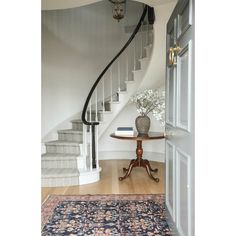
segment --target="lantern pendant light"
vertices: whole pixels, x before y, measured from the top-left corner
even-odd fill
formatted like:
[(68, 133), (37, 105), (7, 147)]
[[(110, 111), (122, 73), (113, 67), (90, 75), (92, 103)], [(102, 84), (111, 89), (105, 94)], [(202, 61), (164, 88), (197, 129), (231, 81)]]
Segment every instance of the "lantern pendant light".
[(109, 0), (112, 4), (112, 10), (113, 18), (117, 20), (118, 20), (118, 22), (123, 18), (124, 18), (126, 7), (126, 0)]

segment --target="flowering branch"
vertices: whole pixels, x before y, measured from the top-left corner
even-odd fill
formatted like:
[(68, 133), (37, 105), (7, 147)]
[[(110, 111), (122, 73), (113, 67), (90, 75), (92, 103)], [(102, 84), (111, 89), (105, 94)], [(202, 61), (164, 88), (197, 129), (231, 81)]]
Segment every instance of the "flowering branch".
[(164, 127), (165, 121), (164, 122), (165, 112), (165, 92), (163, 91), (153, 90), (149, 89), (148, 91), (147, 89), (142, 92), (138, 93), (131, 97), (131, 101), (136, 104), (136, 106), (138, 113), (142, 116), (148, 115), (151, 111), (155, 118), (161, 122), (161, 126), (162, 124)]

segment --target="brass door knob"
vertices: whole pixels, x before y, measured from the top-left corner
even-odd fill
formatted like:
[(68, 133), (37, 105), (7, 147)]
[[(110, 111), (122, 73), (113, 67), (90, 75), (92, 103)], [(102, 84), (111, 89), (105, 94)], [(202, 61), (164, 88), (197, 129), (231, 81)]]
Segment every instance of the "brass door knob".
[(176, 45), (177, 46), (171, 47), (170, 46), (169, 50), (168, 65), (169, 67), (174, 66), (176, 65), (175, 60), (174, 58), (180, 53), (181, 49), (180, 47)]

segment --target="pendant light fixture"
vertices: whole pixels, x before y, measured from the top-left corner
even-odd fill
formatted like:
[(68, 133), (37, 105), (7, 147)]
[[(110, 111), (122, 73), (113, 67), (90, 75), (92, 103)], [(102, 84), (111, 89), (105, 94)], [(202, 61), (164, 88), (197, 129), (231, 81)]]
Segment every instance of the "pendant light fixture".
[(112, 10), (113, 18), (117, 20), (118, 20), (118, 22), (123, 18), (124, 18), (126, 7), (126, 0), (109, 0), (112, 4)]

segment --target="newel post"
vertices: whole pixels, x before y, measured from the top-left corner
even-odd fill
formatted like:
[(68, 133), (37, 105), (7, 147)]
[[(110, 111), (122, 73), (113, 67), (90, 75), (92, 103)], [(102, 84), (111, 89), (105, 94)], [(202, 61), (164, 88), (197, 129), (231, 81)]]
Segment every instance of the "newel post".
[(92, 145), (91, 143), (92, 147), (92, 167), (95, 168), (96, 168), (96, 149), (95, 134), (95, 125), (90, 126), (92, 127)]

